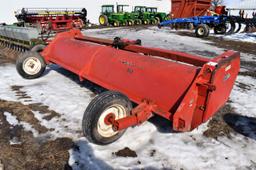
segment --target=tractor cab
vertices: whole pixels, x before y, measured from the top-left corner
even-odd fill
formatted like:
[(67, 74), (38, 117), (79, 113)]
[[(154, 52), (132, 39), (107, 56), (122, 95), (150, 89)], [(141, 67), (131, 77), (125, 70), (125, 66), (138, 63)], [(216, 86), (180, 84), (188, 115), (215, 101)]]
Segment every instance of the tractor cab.
[(102, 7), (102, 11), (100, 17), (99, 16), (99, 21), (100, 25), (104, 26), (111, 25), (115, 26), (116, 27), (122, 25), (124, 26), (127, 25), (127, 21), (129, 13), (125, 12), (125, 8), (129, 6), (127, 5), (117, 5), (116, 12), (115, 10), (115, 6), (113, 5), (103, 5)]
[(114, 5), (103, 5), (102, 8), (101, 14), (106, 15), (108, 15), (114, 13)]
[(147, 7), (145, 6), (135, 6), (134, 8), (134, 12), (139, 12), (143, 13), (146, 12)]
[(157, 8), (155, 7), (148, 7), (147, 6), (146, 11), (151, 19), (155, 18), (157, 13)]
[(125, 9), (128, 9), (126, 8), (130, 6), (128, 5), (117, 5), (117, 13), (125, 13), (129, 12)]
[(146, 10), (146, 12), (153, 13), (157, 13), (157, 8), (155, 7), (147, 7)]

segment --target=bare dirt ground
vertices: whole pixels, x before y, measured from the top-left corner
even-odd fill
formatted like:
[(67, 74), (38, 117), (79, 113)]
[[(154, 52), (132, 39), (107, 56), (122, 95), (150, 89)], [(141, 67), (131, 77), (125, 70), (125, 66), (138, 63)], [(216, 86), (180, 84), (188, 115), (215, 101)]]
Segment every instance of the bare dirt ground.
[[(47, 106), (42, 106), (41, 104), (25, 105), (21, 104), (23, 103), (1, 100), (0, 101), (0, 158), (6, 170), (10, 170), (25, 169), (29, 170), (48, 169), (70, 169), (67, 163), (69, 158), (68, 150), (74, 146), (72, 139), (66, 138), (59, 138), (52, 141), (48, 141), (40, 140), (40, 138), (35, 138), (31, 132), (25, 131), (23, 126), (18, 125), (12, 126), (6, 121), (6, 117), (3, 112), (7, 112), (17, 117), (18, 120), (31, 124), (33, 128), (37, 130), (39, 134), (43, 134), (50, 130), (40, 124), (38, 120), (33, 116), (32, 110), (36, 111), (40, 111), (42, 114), (51, 113), (51, 116), (44, 118), (49, 119), (53, 117), (59, 115), (55, 112), (50, 110), (49, 111)], [(14, 145), (9, 141), (15, 141)]]
[[(72, 139), (66, 138), (59, 138), (55, 140), (42, 140), (39, 138), (35, 138), (31, 132), (25, 131), (23, 126), (19, 125), (12, 126), (6, 119), (5, 112), (11, 113), (12, 115), (16, 116), (18, 121), (26, 122), (32, 125), (33, 128), (38, 131), (40, 135), (52, 130), (41, 125), (32, 112), (33, 111), (37, 111), (44, 115), (45, 113), (44, 119), (49, 120), (55, 117), (59, 117), (59, 113), (49, 109), (49, 107), (44, 105), (40, 103), (25, 105), (20, 102), (16, 102), (3, 100), (0, 99), (0, 161), (4, 166), (4, 170), (20, 170), (25, 169), (27, 170), (52, 169), (60, 170), (65, 169), (72, 169), (68, 164), (69, 154), (68, 150), (75, 146)], [(32, 98), (22, 91), (23, 86), (10, 86), (11, 90), (15, 92), (18, 99), (24, 99), (29, 102)], [(12, 58), (0, 56), (0, 66), (9, 63), (14, 63), (14, 59), (18, 53), (15, 52), (11, 52)], [(4, 49), (4, 51), (0, 50), (3, 55), (11, 51), (10, 50)]]
[[(5, 112), (11, 113), (12, 115), (16, 116), (18, 120), (31, 124), (34, 129), (38, 131), (39, 134), (44, 134), (53, 129), (48, 129), (42, 125), (40, 123), (31, 111), (37, 111), (44, 115), (43, 119), (50, 120), (61, 115), (54, 110), (50, 110), (49, 107), (41, 103), (37, 103), (25, 105), (20, 102), (7, 101), (0, 98), (0, 161), (2, 161), (6, 170), (27, 169), (31, 170), (46, 169), (72, 169), (68, 164), (69, 154), (69, 150), (76, 147), (71, 139), (67, 138), (60, 138), (53, 140), (42, 140), (33, 136), (32, 132), (25, 131), (24, 127), (19, 125), (13, 126), (6, 119)], [(211, 138), (218, 139), (218, 137), (224, 136), (231, 138), (231, 133), (239, 133), (247, 135), (247, 127), (236, 126), (238, 119), (237, 115), (238, 115), (230, 105), (231, 101), (220, 111), (219, 111), (209, 123), (208, 128), (204, 133), (205, 136)], [(215, 46), (238, 51), (255, 55), (256, 51), (255, 44), (251, 43), (247, 43), (221, 39), (216, 37), (209, 37), (208, 40), (214, 43)], [(6, 48), (0, 48), (0, 66), (9, 63), (14, 63), (18, 53)], [(240, 75), (249, 76), (255, 78), (256, 76), (256, 63), (251, 61), (242, 61), (241, 65), (248, 70), (240, 72)], [(27, 101), (32, 101), (31, 97), (22, 90), (23, 86), (10, 86), (10, 89), (15, 92), (16, 96), (20, 99), (23, 99)], [(121, 157), (137, 157), (136, 152), (126, 147), (118, 151), (113, 151), (112, 154)], [(244, 120), (247, 120), (251, 129), (255, 129), (256, 134), (256, 119), (244, 117)], [(238, 85), (240, 88), (245, 90), (249, 88), (247, 84), (239, 83)], [(195, 36), (191, 33), (186, 33), (182, 32), (177, 34), (184, 36)], [(153, 158), (157, 150), (152, 150), (150, 154)], [(14, 140), (20, 144), (13, 144), (9, 142)], [(205, 51), (205, 55), (209, 55), (208, 51)], [(137, 164), (141, 164), (139, 160)]]

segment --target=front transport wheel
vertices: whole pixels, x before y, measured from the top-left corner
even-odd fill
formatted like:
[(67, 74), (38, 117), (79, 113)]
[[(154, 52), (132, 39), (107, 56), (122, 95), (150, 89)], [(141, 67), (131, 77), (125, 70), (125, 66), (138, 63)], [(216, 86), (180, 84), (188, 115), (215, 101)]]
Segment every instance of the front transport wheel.
[(115, 120), (123, 118), (129, 116), (132, 108), (132, 105), (129, 99), (124, 95), (118, 92), (114, 91), (108, 91), (99, 95), (92, 100), (86, 109), (83, 119), (82, 123), (82, 127), (84, 135), (86, 136), (89, 141), (94, 143), (96, 144), (105, 145), (113, 142), (117, 140), (122, 136), (125, 131), (126, 130), (119, 131), (115, 131), (113, 130), (113, 126), (107, 123), (106, 122), (106, 117), (110, 115), (114, 115), (115, 119)]
[(35, 79), (41, 76), (45, 70), (46, 66), (45, 60), (44, 59), (40, 54), (36, 52), (28, 51), (29, 52), (22, 53), (18, 58), (16, 62), (16, 67), (17, 71), (23, 78), (28, 79)]

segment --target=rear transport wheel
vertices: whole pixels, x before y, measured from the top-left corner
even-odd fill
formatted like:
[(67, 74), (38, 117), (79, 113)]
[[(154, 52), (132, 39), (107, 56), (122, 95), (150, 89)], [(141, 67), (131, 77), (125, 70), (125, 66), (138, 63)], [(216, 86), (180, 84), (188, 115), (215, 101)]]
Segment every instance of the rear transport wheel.
[(112, 125), (108, 125), (105, 121), (105, 118), (111, 114), (114, 114), (116, 120), (122, 118), (129, 116), (132, 108), (132, 105), (129, 99), (124, 95), (118, 92), (114, 91), (108, 91), (99, 95), (93, 99), (86, 109), (83, 119), (82, 123), (82, 127), (84, 135), (86, 136), (89, 141), (94, 143), (96, 144), (105, 145), (113, 142), (117, 140), (122, 136), (125, 131), (126, 130), (118, 131), (114, 131)]
[(197, 26), (195, 30), (195, 32), (196, 36), (201, 38), (209, 36), (209, 34), (210, 30), (208, 25), (204, 24), (201, 24)]
[(45, 70), (46, 66), (45, 60), (44, 59), (39, 53), (31, 51), (29, 51), (24, 53), (19, 56), (16, 62), (16, 67), (17, 71), (23, 78), (28, 79), (33, 79), (37, 78), (41, 76)]

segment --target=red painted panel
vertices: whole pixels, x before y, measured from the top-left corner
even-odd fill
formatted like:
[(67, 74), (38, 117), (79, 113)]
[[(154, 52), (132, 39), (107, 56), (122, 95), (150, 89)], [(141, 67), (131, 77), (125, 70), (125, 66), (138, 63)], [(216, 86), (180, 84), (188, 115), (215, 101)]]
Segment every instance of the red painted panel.
[(173, 18), (184, 18), (188, 17), (201, 16), (205, 15), (208, 9), (210, 8), (211, 4), (211, 0), (171, 0), (172, 5), (171, 14)]
[(163, 110), (167, 112), (173, 107), (190, 86), (197, 74), (198, 67), (192, 65), (184, 64), (162, 58), (151, 56), (147, 56), (137, 53), (116, 49), (110, 46), (105, 46), (88, 42), (77, 40), (73, 38), (62, 36), (57, 38), (47, 47), (42, 55), (49, 61), (53, 62), (79, 75), (84, 79), (88, 79), (108, 89), (120, 91), (126, 95), (135, 102), (140, 103), (142, 99), (148, 99), (153, 101)]

